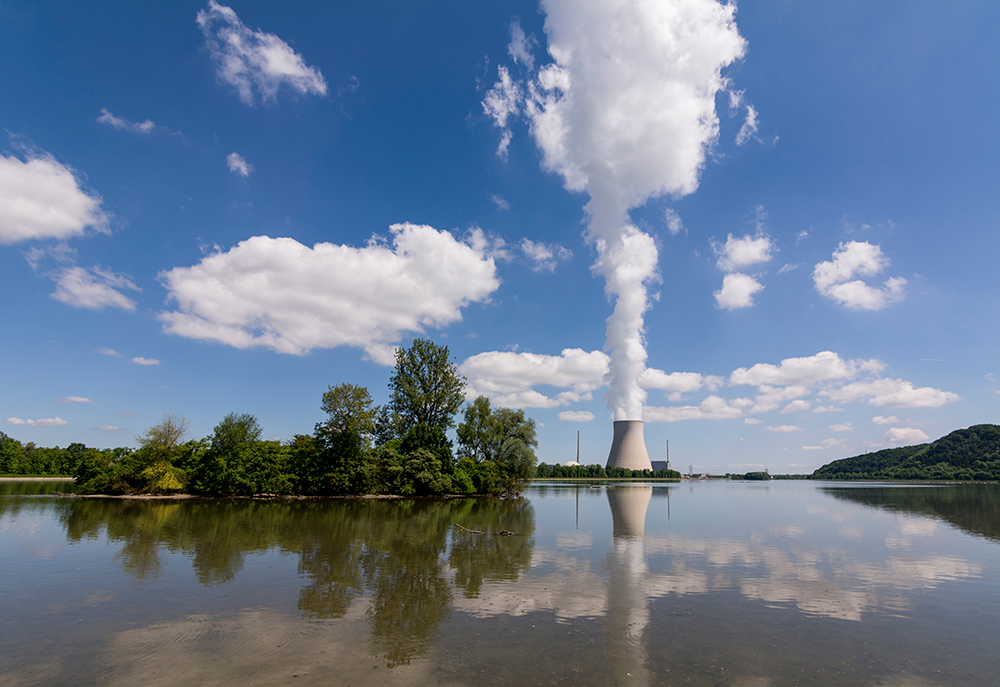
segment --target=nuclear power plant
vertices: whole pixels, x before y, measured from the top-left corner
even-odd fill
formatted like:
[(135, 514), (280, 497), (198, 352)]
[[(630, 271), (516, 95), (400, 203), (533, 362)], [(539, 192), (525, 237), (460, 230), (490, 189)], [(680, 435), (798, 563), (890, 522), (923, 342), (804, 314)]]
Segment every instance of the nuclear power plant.
[(606, 468), (620, 467), (635, 470), (652, 470), (652, 465), (645, 445), (643, 433), (643, 420), (622, 420), (614, 422), (614, 432), (613, 441)]

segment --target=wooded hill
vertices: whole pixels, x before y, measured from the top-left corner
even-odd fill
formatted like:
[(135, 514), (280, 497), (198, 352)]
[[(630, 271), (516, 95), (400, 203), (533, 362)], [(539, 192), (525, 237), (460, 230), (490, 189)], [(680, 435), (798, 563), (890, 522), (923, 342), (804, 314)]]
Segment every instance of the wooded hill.
[(845, 480), (868, 479), (933, 480), (1000, 480), (1000, 425), (982, 424), (955, 431), (932, 443), (889, 449), (838, 460), (823, 466), (813, 473), (812, 479), (832, 479)]

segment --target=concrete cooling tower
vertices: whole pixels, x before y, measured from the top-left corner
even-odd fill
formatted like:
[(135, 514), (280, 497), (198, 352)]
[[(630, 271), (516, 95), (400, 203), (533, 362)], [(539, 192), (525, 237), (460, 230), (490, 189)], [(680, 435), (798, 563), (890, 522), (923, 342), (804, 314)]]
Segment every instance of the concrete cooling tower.
[(639, 420), (623, 420), (614, 422), (614, 432), (613, 441), (606, 468), (619, 467), (634, 470), (651, 470), (652, 466), (645, 446), (643, 434), (643, 422)]

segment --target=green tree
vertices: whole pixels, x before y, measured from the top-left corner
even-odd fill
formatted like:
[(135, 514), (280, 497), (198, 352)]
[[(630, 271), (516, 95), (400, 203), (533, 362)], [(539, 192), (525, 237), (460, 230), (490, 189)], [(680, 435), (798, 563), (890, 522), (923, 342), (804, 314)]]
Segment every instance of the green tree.
[(256, 417), (250, 414), (238, 414), (234, 412), (229, 414), (214, 428), (209, 447), (194, 470), (193, 483), (194, 490), (202, 493), (221, 496), (236, 495), (250, 496), (263, 493), (290, 493), (291, 485), (286, 473), (290, 449), (275, 442), (261, 441), (262, 430)]
[(305, 464), (297, 463), (301, 490), (313, 493), (337, 494), (366, 493), (370, 488), (367, 478), (367, 455), (375, 425), (377, 412), (367, 388), (348, 383), (332, 386), (323, 395), (321, 407), (328, 417), (326, 421), (316, 425), (314, 433), (317, 444), (311, 454), (297, 449), (296, 457), (306, 459)]
[(427, 339), (415, 339), (409, 349), (398, 348), (396, 352), (396, 365), (389, 382), (390, 398), (390, 409), (400, 420), (402, 434), (419, 424), (448, 429), (454, 425), (454, 416), (462, 405), (465, 380), (459, 373), (455, 364), (449, 357), (448, 346), (440, 346)]
[(478, 462), (490, 459), (489, 453), (491, 438), (494, 432), (494, 420), (489, 398), (481, 395), (465, 407), (464, 422), (459, 424), (456, 431), (459, 443), (459, 455), (469, 457)]
[(497, 469), (473, 469), (467, 466), (461, 469), (476, 482), (477, 491), (519, 491), (535, 474), (537, 460), (533, 449), (538, 445), (534, 420), (525, 417), (524, 411), (505, 408), (491, 409), (489, 400), (481, 395), (466, 407), (465, 420), (456, 429), (460, 444), (460, 455), (471, 458), (480, 466), (495, 465)]
[(0, 431), (0, 474), (19, 474), (21, 471), (21, 466), (23, 454), (22, 447), (20, 442), (8, 436), (4, 433)]
[(145, 433), (134, 436), (141, 448), (150, 449), (158, 453), (169, 453), (181, 443), (181, 439), (188, 433), (189, 423), (187, 419), (180, 416), (164, 413), (161, 422), (147, 429)]

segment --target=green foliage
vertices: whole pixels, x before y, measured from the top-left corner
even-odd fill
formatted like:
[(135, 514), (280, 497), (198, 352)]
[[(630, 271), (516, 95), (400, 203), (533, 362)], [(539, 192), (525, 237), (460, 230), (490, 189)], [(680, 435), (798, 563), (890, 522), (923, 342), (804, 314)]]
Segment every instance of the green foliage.
[(771, 476), (766, 472), (759, 471), (755, 472), (751, 472), (745, 473), (742, 477), (743, 480), (754, 481), (767, 481), (771, 480)]
[(656, 471), (646, 470), (631, 470), (624, 468), (608, 468), (595, 464), (584, 466), (576, 466), (548, 465), (543, 463), (537, 466), (535, 477), (545, 479), (577, 478), (600, 479), (612, 478), (647, 479), (651, 478), (662, 479), (681, 479), (681, 473), (671, 469), (665, 469)]
[(192, 479), (192, 490), (198, 493), (215, 496), (251, 496), (259, 494), (286, 494), (292, 491), (291, 481), (286, 473), (291, 449), (277, 442), (260, 440), (262, 429), (254, 415), (229, 413), (214, 429), (209, 446), (194, 469)]
[[(491, 409), (490, 400), (481, 395), (465, 408), (465, 421), (457, 427), (460, 453), (477, 464), (493, 463), (499, 471), (499, 482), (490, 487), (490, 493), (521, 490), (526, 483), (535, 476), (537, 459), (533, 450), (538, 445), (534, 420), (525, 418), (524, 411), (505, 408)], [(491, 483), (492, 474), (485, 474), (480, 479), (486, 483)]]
[(1000, 480), (1000, 426), (983, 424), (956, 431), (932, 443), (884, 450), (835, 461), (816, 470), (811, 476), (815, 479), (837, 479), (958, 480)]
[(454, 362), (449, 359), (449, 348), (425, 339), (415, 339), (409, 349), (398, 348), (396, 352), (396, 364), (389, 383), (391, 413), (399, 418), (401, 434), (420, 424), (447, 429), (454, 425), (453, 417), (462, 405), (465, 379), (460, 375)]

